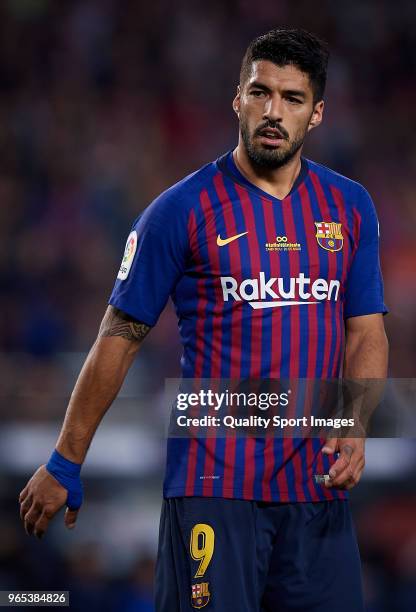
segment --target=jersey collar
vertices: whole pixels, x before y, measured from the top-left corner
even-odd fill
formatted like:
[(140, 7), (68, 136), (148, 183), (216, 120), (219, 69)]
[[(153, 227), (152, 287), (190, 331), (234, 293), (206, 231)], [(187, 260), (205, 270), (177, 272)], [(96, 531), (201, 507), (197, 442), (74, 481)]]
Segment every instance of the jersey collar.
[(232, 150), (226, 153), (216, 160), (217, 168), (230, 177), (235, 181), (256, 192), (259, 196), (281, 202), (293, 194), (304, 181), (309, 171), (309, 167), (307, 159), (301, 156), (301, 169), (290, 191), (285, 198), (280, 199), (259, 188), (259, 187), (249, 181), (239, 170), (235, 163)]

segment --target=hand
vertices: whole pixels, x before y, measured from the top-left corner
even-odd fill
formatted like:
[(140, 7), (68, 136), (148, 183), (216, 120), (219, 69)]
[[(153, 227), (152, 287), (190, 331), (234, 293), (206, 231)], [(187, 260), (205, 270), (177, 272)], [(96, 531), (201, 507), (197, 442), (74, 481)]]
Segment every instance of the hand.
[(332, 466), (329, 472), (330, 479), (325, 484), (324, 486), (350, 490), (359, 482), (365, 465), (365, 438), (328, 438), (321, 452), (328, 454), (332, 454), (339, 451), (339, 457)]
[[(34, 474), (22, 491), (19, 496), (20, 510), (20, 517), (24, 523), (25, 530), (28, 535), (34, 535), (41, 538), (47, 530), (49, 522), (61, 508), (65, 505), (68, 494), (67, 490), (46, 470), (46, 466), (42, 465)], [(74, 527), (77, 518), (78, 510), (72, 511), (67, 508), (64, 518), (65, 525), (70, 529)]]

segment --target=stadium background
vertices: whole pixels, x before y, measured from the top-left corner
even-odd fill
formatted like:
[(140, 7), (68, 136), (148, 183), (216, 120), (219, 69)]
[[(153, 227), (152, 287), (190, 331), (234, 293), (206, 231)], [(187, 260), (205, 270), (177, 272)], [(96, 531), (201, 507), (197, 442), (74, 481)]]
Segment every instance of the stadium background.
[[(169, 306), (148, 338), (115, 405), (111, 408), (92, 445), (84, 472), (86, 499), (75, 531), (67, 532), (59, 515), (42, 543), (26, 536), (18, 518), (17, 494), (37, 466), (46, 461), (52, 450), (75, 378), (95, 335), (109, 296), (132, 220), (163, 188), (235, 145), (238, 126), (231, 108), (241, 58), (249, 39), (277, 25), (305, 26), (328, 40), (332, 51), (324, 124), (311, 135), (306, 155), (363, 183), (374, 197), (380, 219), (386, 300), (391, 312), (385, 320), (391, 345), (390, 374), (396, 377), (414, 377), (416, 349), (415, 130), (416, 7), (410, 0), (336, 3), (325, 0), (316, 5), (310, 2), (189, 1), (45, 0), (4, 0), (0, 5), (0, 266), (1, 291), (0, 346), (0, 589), (71, 589), (72, 609), (93, 612), (152, 611), (151, 596), (165, 445), (158, 426), (164, 412), (162, 392), (165, 377), (178, 375), (178, 338), (173, 311)], [(415, 440), (369, 440), (366, 476), (351, 497), (362, 551), (368, 612), (410, 611), (416, 608), (416, 547)]]

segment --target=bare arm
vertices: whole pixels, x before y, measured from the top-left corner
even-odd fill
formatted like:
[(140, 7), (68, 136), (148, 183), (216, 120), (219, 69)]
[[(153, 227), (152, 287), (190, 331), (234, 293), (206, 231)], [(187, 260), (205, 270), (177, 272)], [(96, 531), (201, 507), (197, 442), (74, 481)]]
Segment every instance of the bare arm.
[[(97, 427), (116, 396), (132, 362), (150, 328), (150, 327), (109, 305), (102, 321), (97, 338), (88, 355), (77, 381), (68, 406), (56, 447), (59, 453), (68, 460), (79, 464), (83, 462)], [(46, 530), (49, 521), (67, 501), (67, 490), (42, 465), (35, 473), (20, 494), (20, 515), (27, 533), (42, 537)], [(74, 527), (78, 511), (67, 508), (65, 515), (65, 522), (68, 528)]]
[[(379, 314), (352, 317), (346, 320), (346, 345), (344, 359), (343, 378), (348, 379), (383, 379), (387, 376), (388, 353), (388, 343), (384, 328), (383, 315)], [(360, 438), (334, 438), (327, 440), (322, 452), (329, 454), (339, 451), (340, 455), (330, 470), (331, 479), (327, 486), (350, 489), (359, 482), (365, 465), (365, 437)], [(380, 390), (373, 384), (366, 395), (364, 408), (368, 411), (366, 417), (362, 414), (358, 415), (365, 424), (371, 414), (371, 407), (376, 405)]]
[(66, 458), (77, 463), (82, 463), (84, 459), (95, 432), (103, 417), (117, 395), (128, 371), (150, 327), (143, 323), (137, 321), (116, 308), (109, 306), (102, 321), (97, 338), (84, 364), (71, 397), (56, 448)]
[(343, 376), (347, 379), (353, 379), (366, 378), (381, 379), (385, 378), (387, 374), (388, 352), (388, 343), (384, 328), (383, 315), (379, 314), (375, 314), (348, 318), (346, 322), (346, 346), (345, 351)]

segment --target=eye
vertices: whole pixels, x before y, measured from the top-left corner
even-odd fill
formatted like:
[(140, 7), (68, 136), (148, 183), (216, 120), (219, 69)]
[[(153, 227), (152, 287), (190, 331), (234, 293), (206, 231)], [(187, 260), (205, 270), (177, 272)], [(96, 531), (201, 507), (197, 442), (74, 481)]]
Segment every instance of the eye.
[(298, 98), (291, 96), (287, 96), (286, 99), (289, 103), (294, 104), (302, 104), (302, 100), (301, 100)]
[(265, 95), (265, 92), (262, 90), (253, 90), (249, 93), (255, 97), (261, 97)]

